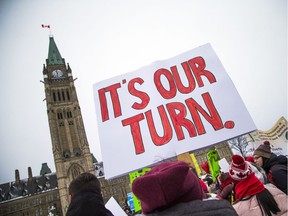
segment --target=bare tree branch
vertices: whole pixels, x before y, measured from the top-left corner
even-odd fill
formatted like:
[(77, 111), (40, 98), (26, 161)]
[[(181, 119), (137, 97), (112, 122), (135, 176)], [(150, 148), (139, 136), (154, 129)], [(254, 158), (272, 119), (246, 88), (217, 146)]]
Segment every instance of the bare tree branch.
[(228, 141), (229, 145), (230, 145), (231, 149), (236, 149), (234, 150), (238, 151), (245, 159), (247, 154), (248, 153), (246, 149), (248, 145), (248, 143), (245, 137), (246, 136), (240, 136), (238, 137), (237, 137)]

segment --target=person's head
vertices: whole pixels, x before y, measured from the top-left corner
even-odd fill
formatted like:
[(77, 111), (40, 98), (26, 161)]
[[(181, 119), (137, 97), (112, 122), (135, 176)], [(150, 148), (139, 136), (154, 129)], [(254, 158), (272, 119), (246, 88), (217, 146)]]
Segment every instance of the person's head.
[(251, 167), (252, 168), (252, 172), (254, 172), (256, 177), (262, 182), (265, 184), (269, 183), (268, 182), (267, 176), (265, 172), (265, 170), (255, 163), (247, 161)]
[(91, 189), (100, 193), (101, 195), (101, 186), (99, 181), (95, 175), (90, 173), (85, 172), (76, 177), (70, 184), (68, 189), (69, 193), (69, 199), (73, 198), (73, 195), (82, 190), (83, 189)]
[(157, 210), (161, 211), (174, 205), (183, 202), (188, 202), (194, 200), (202, 200), (204, 195), (201, 185), (197, 176), (189, 169), (189, 165), (187, 163), (180, 161), (174, 162), (164, 162), (158, 165), (153, 168), (148, 172), (142, 176), (135, 179), (132, 184), (132, 190), (134, 194), (139, 198), (141, 202), (142, 212), (145, 214), (153, 212)]
[(254, 151), (253, 156), (254, 157), (254, 161), (258, 166), (263, 167), (263, 166), (265, 162), (265, 160), (270, 159), (271, 155), (271, 149), (270, 142), (268, 141), (264, 141), (263, 144), (259, 145), (257, 149)]
[(213, 183), (213, 179), (211, 175), (209, 174), (207, 174), (203, 180), (203, 181), (207, 183), (208, 186), (211, 186)]
[(252, 169), (248, 163), (244, 159), (241, 155), (233, 155), (232, 158), (232, 163), (230, 164), (229, 171), (229, 178), (236, 184), (242, 180), (246, 178), (252, 173)]
[(220, 186), (222, 189), (228, 185), (232, 183), (232, 181), (229, 176), (228, 172), (222, 172), (218, 178), (220, 185)]

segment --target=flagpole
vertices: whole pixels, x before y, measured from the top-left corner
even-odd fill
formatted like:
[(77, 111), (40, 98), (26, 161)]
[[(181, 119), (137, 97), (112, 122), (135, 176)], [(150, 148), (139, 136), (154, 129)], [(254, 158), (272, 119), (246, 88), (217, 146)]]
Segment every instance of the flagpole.
[(41, 24), (42, 28), (48, 28), (49, 30), (49, 37), (52, 37), (51, 28), (51, 26), (50, 25), (46, 25), (42, 24), (42, 26)]

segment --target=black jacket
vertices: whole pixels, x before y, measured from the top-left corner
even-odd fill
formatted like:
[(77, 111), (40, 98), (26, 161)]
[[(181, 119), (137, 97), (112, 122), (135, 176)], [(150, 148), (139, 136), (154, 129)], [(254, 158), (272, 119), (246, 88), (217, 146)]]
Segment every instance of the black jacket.
[(197, 216), (238, 216), (238, 215), (233, 207), (228, 201), (224, 200), (211, 200), (207, 199), (209, 200), (198, 200), (192, 201), (185, 203), (181, 203), (171, 207), (165, 210), (148, 214), (146, 215), (149, 216), (192, 216), (190, 215)]
[(103, 199), (101, 195), (99, 192), (91, 190), (92, 189), (85, 189), (78, 192), (73, 196), (70, 204), (67, 211), (66, 216), (113, 216), (113, 214), (105, 207)]
[(280, 155), (278, 156), (273, 153), (269, 159), (265, 158), (265, 161), (263, 161), (263, 168), (267, 174), (267, 176), (270, 182), (272, 183), (278, 188), (282, 191), (287, 194), (287, 157)]

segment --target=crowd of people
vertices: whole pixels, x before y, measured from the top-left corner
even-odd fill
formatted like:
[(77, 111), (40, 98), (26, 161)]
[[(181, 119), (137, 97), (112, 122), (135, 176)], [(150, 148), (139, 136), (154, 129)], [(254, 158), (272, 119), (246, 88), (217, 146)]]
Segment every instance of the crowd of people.
[[(207, 177), (202, 180), (197, 175), (186, 162), (181, 161), (167, 162), (163, 162), (153, 167), (150, 171), (134, 180), (132, 184), (132, 190), (135, 196), (140, 200), (142, 211), (136, 215), (159, 216), (179, 216), (183, 215), (208, 216), (241, 215), (260, 216), (287, 215), (287, 157), (282, 155), (278, 156), (271, 152), (270, 142), (266, 141), (254, 151), (253, 156), (246, 158), (240, 155), (233, 155), (229, 170), (227, 173), (222, 172), (218, 177), (216, 182), (211, 182), (211, 178)], [(83, 173), (73, 180), (69, 186), (70, 204), (67, 212), (67, 216), (85, 215), (90, 215), (109, 216), (114, 215), (105, 207), (102, 196), (100, 184), (96, 176), (90, 173)]]

